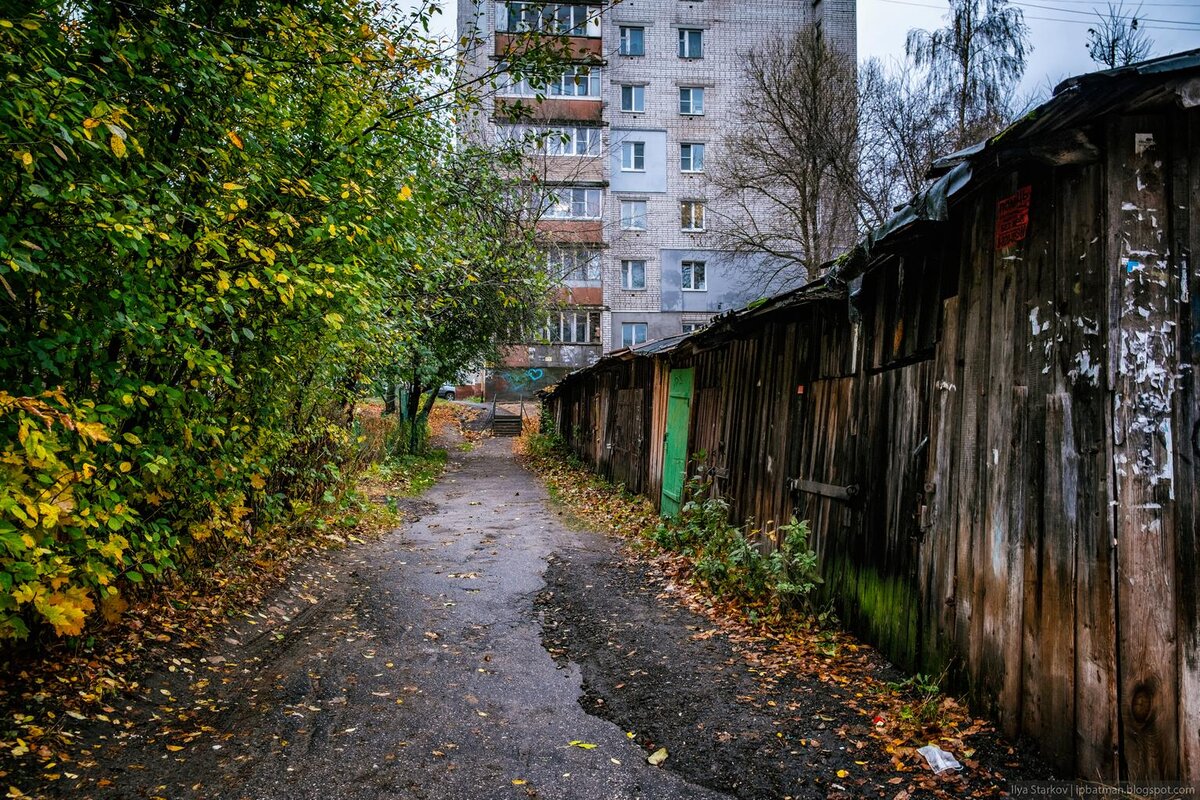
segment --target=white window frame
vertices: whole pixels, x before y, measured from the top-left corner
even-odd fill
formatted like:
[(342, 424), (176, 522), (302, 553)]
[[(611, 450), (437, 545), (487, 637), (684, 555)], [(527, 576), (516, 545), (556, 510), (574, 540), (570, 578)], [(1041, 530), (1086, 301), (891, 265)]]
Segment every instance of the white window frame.
[[(581, 309), (575, 308), (549, 314), (542, 330), (542, 341), (553, 344), (594, 344), (600, 342), (600, 312), (596, 310)], [(582, 338), (579, 334), (582, 328)]]
[(694, 321), (690, 322), (681, 322), (681, 332), (685, 334), (693, 333), (706, 327), (707, 327), (707, 323), (703, 322), (697, 322)]
[[(638, 57), (645, 56), (646, 52), (645, 46), (646, 30), (644, 26), (623, 25), (619, 27), (619, 55), (633, 57)], [(640, 46), (637, 52), (633, 52), (633, 38), (632, 33), (636, 31), (640, 34)]]
[[(703, 200), (682, 200), (680, 204), (681, 231), (690, 233), (705, 232), (706, 204)], [(699, 212), (697, 220), (697, 211)]]
[(583, 126), (562, 128), (526, 125), (508, 125), (498, 128), (498, 135), (501, 141), (519, 142), (527, 152), (550, 156), (573, 157), (598, 157), (602, 150), (601, 128)]
[(645, 113), (645, 86), (638, 84), (623, 84), (621, 87), (621, 111), (629, 113)]
[(497, 97), (574, 97), (599, 100), (601, 89), (601, 68), (597, 66), (581, 65), (568, 66), (558, 78), (543, 86), (532, 86), (525, 77), (516, 81), (509, 73), (504, 73)]
[[(648, 329), (647, 323), (643, 322), (623, 322), (621, 325), (622, 347), (625, 348), (635, 347), (647, 341)], [(639, 342), (637, 335), (639, 328), (642, 336)], [(626, 336), (627, 328), (630, 332), (630, 336)]]
[(645, 172), (645, 142), (639, 141), (627, 141), (621, 143), (621, 172)]
[[(642, 291), (646, 289), (647, 277), (647, 261), (643, 259), (623, 259), (620, 261), (621, 277), (621, 288), (626, 291)], [(634, 265), (640, 265), (641, 275), (640, 285), (634, 280), (637, 267)]]
[[(706, 148), (704, 143), (694, 142), (684, 142), (680, 144), (680, 171), (684, 173), (695, 174), (704, 172), (704, 161)], [(695, 166), (699, 160), (699, 167)], [(697, 160), (697, 154), (700, 156)]]
[[(496, 30), (501, 33), (527, 33), (534, 32), (597, 38), (602, 36), (600, 6), (577, 3), (555, 3), (533, 2), (525, 0), (497, 3)], [(562, 15), (563, 10), (567, 12), (565, 24)], [(513, 11), (517, 16), (515, 23)]]
[[(620, 205), (620, 229), (627, 231), (646, 231), (648, 227), (647, 212), (647, 200), (621, 200)], [(640, 214), (636, 213), (636, 206), (640, 206)]]
[(678, 57), (685, 59), (703, 59), (705, 33), (704, 29), (680, 27), (678, 31)]
[[(680, 262), (682, 291), (707, 292), (706, 268), (707, 262), (703, 260), (684, 260)], [(696, 281), (697, 267), (701, 279)]]
[(548, 190), (543, 200), (542, 218), (550, 220), (596, 220), (601, 218), (602, 210), (602, 189), (590, 187), (555, 187)]
[(546, 266), (550, 274), (563, 281), (579, 283), (600, 282), (602, 278), (601, 261), (601, 252), (596, 249), (581, 247), (551, 247), (546, 250)]
[(686, 116), (704, 116), (705, 91), (704, 87), (692, 86), (679, 87), (679, 114)]

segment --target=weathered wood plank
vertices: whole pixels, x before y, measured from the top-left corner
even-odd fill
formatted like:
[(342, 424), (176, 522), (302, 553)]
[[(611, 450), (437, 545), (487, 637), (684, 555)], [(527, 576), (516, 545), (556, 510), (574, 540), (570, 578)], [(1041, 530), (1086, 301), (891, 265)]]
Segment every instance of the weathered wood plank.
[(959, 298), (955, 296), (944, 302), (942, 315), (944, 324), (934, 364), (930, 452), (925, 489), (928, 508), (928, 522), (921, 548), (922, 573), (926, 576), (922, 602), (922, 669), (935, 673), (951, 661), (955, 615), (955, 521), (957, 490), (955, 465), (958, 457), (957, 441), (961, 392), (959, 388), (961, 373), (959, 362), (960, 330)]
[(1166, 292), (1170, 279), (1166, 234), (1168, 211), (1163, 170), (1165, 131), (1163, 118), (1130, 117), (1116, 121), (1110, 130), (1108, 172), (1110, 215), (1118, 234), (1118, 248), (1109, 255), (1120, 259), (1108, 267), (1119, 271), (1120, 308), (1114, 420), (1118, 558), (1119, 692), (1125, 775), (1132, 780), (1173, 779), (1178, 776), (1178, 665), (1175, 645), (1176, 603), (1174, 571), (1162, 566), (1175, 563), (1173, 421), (1176, 362), (1174, 323), (1176, 300)]
[[(1020, 538), (1014, 538), (1011, 508), (1014, 407), (1013, 343), (1009, 337), (995, 335), (996, 331), (1013, 330), (1025, 315), (1016, 311), (1017, 268), (1027, 252), (1024, 244), (996, 253), (989, 241), (986, 251), (990, 254), (991, 290), (987, 328), (989, 334), (976, 356), (987, 364), (983, 379), (987, 397), (987, 409), (982, 431), (984, 437), (981, 482), (982, 523), (977, 535), (979, 542), (974, 572), (977, 611), (981, 617), (978, 672), (975, 678), (978, 691), (995, 702), (994, 709), (1003, 729), (1012, 736), (1018, 731), (1021, 700), (1021, 608), (1020, 595), (1010, 597), (1011, 573), (1021, 571)], [(1008, 196), (1022, 183), (1015, 174), (1000, 184), (1000, 197)], [(983, 252), (976, 256), (981, 267), (989, 263)], [(1035, 226), (1032, 237), (1043, 235)]]
[[(1049, 181), (1033, 186), (1031, 217), (1042, 216), (1049, 220), (1050, 234), (1039, 225), (1025, 250), (1020, 274), (1023, 316), (1014, 343), (1021, 368), (1020, 382), (1028, 398), (1023, 423), (1025, 435), (1019, 448), (1028, 455), (1021, 468), (1024, 485), (1023, 505), (1013, 510), (1024, 515), (1022, 550), (1022, 592), (1021, 731), (1040, 739), (1055, 727), (1053, 681), (1070, 682), (1074, 666), (1064, 674), (1055, 675), (1054, 670), (1063, 668), (1054, 656), (1059, 636), (1073, 636), (1073, 625), (1063, 629), (1057, 609), (1044, 610), (1047, 548), (1053, 555), (1055, 542), (1066, 535), (1049, 521), (1057, 511), (1051, 510), (1046, 488), (1061, 457), (1062, 439), (1047, 440), (1047, 431), (1055, 429), (1048, 415), (1048, 398), (1055, 393), (1057, 360), (1055, 356), (1060, 327), (1056, 295), (1057, 272), (1054, 260), (1053, 226), (1054, 184)], [(1056, 756), (1064, 757), (1059, 747)]]
[(1057, 371), (1059, 387), (1070, 394), (1078, 473), (1075, 522), (1075, 666), (1075, 773), (1095, 781), (1115, 781), (1120, 774), (1116, 753), (1117, 737), (1115, 591), (1112, 580), (1113, 555), (1109, 498), (1111, 403), (1106, 387), (1106, 318), (1103, 171), (1097, 164), (1059, 170), (1057, 258), (1059, 283), (1055, 294), (1064, 311)]
[(1180, 697), (1179, 729), (1181, 778), (1200, 785), (1200, 506), (1200, 397), (1197, 392), (1197, 372), (1200, 368), (1200, 265), (1196, 256), (1200, 246), (1200, 110), (1192, 109), (1172, 128), (1178, 132), (1172, 151), (1172, 272), (1176, 279), (1168, 289), (1179, 297), (1177, 345), (1179, 349), (1180, 376), (1175, 413), (1181, 435), (1175, 438), (1177, 474), (1177, 529), (1178, 631)]
[(1043, 725), (1038, 740), (1048, 758), (1066, 771), (1074, 766), (1075, 674), (1075, 572), (1078, 501), (1078, 468), (1070, 394), (1058, 393), (1048, 397), (1045, 421), (1045, 523), (1039, 560), (1040, 580), (1036, 611), (1039, 615), (1038, 696)]
[(955, 638), (964, 662), (972, 700), (985, 705), (988, 700), (979, 693), (977, 683), (982, 661), (984, 611), (981, 600), (980, 581), (976, 576), (979, 543), (978, 534), (983, 525), (986, 426), (987, 404), (987, 345), (990, 340), (991, 260), (994, 221), (991, 212), (993, 192), (986, 192), (964, 217), (963, 252), (961, 262), (962, 357), (963, 361), (961, 424), (959, 442), (958, 496), (956, 553), (957, 605)]

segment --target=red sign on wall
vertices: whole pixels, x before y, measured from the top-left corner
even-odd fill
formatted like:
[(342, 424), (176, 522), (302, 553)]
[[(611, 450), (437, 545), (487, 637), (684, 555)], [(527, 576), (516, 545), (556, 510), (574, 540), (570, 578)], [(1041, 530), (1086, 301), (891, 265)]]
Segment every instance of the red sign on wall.
[(1027, 236), (1029, 221), (1029, 211), (1031, 203), (1031, 186), (1024, 186), (1014, 194), (1001, 200), (997, 206), (996, 221), (995, 244), (997, 250), (1002, 250), (1023, 241)]

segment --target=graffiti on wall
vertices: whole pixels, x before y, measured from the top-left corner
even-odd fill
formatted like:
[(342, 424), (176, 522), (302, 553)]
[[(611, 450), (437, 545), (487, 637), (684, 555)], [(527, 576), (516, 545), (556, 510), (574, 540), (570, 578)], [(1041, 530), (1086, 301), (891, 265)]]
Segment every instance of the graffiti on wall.
[(497, 375), (513, 391), (521, 391), (536, 388), (545, 378), (545, 370), (538, 368), (533, 368), (522, 370), (510, 370), (502, 372)]

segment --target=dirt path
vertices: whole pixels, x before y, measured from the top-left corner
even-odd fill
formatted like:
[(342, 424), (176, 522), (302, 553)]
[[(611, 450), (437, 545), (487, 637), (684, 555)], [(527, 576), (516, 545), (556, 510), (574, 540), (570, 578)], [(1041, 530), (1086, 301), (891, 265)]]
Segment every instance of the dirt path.
[[(163, 667), (144, 681), (141, 694), (116, 703), (109, 720), (78, 722), (80, 762), (66, 765), (50, 796), (68, 798), (221, 798), (254, 800), (415, 798), (482, 800), (493, 798), (798, 798), (923, 796), (906, 775), (900, 782), (854, 706), (852, 686), (841, 691), (817, 679), (783, 679), (758, 673), (746, 648), (704, 629), (707, 621), (664, 599), (651, 571), (622, 557), (619, 541), (570, 526), (548, 502), (540, 482), (514, 462), (510, 440), (485, 439), (470, 453), (454, 449), (446, 476), (420, 503), (421, 518), (398, 532), (312, 561), (256, 613), (239, 621), (206, 653), (158, 649)], [(979, 749), (993, 769), (1009, 758), (1002, 743), (990, 739)], [(647, 765), (645, 755), (661, 745), (671, 753), (663, 769)], [(968, 793), (988, 786), (973, 781), (949, 786)]]
[(162, 650), (163, 668), (144, 682), (144, 693), (113, 713), (122, 724), (79, 723), (83, 761), (51, 787), (58, 798), (260, 798), (264, 800), (379, 798), (707, 798), (720, 796), (645, 763), (645, 754), (616, 725), (586, 713), (580, 704), (581, 678), (578, 668), (560, 668), (543, 647), (534, 601), (551, 552), (605, 546), (604, 540), (566, 529), (544, 506), (545, 494), (537, 480), (514, 463), (510, 440), (485, 440), (471, 453), (454, 452), (446, 477), (426, 495), (425, 515), (407, 528), (304, 568), (258, 615), (231, 626), (226, 638), (200, 657)]

